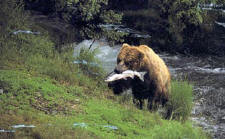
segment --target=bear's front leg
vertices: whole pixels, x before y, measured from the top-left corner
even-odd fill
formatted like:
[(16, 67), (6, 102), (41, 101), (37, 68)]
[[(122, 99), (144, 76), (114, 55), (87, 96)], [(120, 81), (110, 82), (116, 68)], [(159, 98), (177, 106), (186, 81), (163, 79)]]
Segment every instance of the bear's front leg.
[(133, 97), (133, 102), (139, 109), (143, 109), (144, 101), (145, 100), (138, 98), (140, 99), (134, 98)]
[(150, 111), (156, 111), (158, 108), (159, 104), (157, 100), (156, 101), (156, 97), (149, 97), (148, 100), (148, 105), (147, 106)]

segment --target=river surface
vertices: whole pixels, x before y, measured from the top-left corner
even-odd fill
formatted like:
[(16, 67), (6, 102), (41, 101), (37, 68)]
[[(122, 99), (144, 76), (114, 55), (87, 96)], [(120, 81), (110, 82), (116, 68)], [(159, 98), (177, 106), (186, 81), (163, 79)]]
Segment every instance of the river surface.
[[(169, 68), (173, 79), (185, 79), (189, 81), (194, 84), (194, 88), (195, 104), (193, 108), (192, 113), (191, 120), (193, 120), (195, 124), (201, 126), (205, 130), (209, 132), (213, 135), (213, 138), (219, 138), (217, 139), (225, 138), (225, 57), (214, 57), (210, 56), (206, 57), (199, 57), (180, 55), (173, 55), (166, 53), (160, 53), (159, 56), (165, 61)], [(114, 68), (116, 64), (116, 58), (121, 46), (122, 45), (116, 45), (111, 48), (105, 39), (101, 40), (95, 41), (90, 50), (98, 49), (99, 51), (96, 56), (102, 63), (103, 68), (108, 72), (111, 72)], [(91, 40), (85, 40), (78, 44), (74, 51), (75, 55), (78, 55), (80, 48), (89, 48), (93, 41)]]

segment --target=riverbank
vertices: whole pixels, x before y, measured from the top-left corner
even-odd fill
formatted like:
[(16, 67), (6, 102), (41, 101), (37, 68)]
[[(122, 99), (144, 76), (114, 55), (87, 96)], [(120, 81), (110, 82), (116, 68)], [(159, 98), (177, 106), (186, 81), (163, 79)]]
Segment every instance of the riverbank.
[[(85, 75), (80, 68), (73, 64), (68, 65), (67, 61), (69, 57), (44, 57), (42, 53), (29, 54), (25, 57), (17, 55), (17, 52), (14, 48), (13, 50), (4, 51), (4, 55), (1, 56), (0, 80), (1, 91), (0, 98), (0, 104), (2, 108), (0, 111), (0, 138), (44, 138), (82, 138), (149, 138), (207, 138), (208, 136), (198, 127), (193, 127), (192, 122), (189, 120), (183, 123), (176, 120), (165, 120), (157, 113), (152, 113), (146, 110), (139, 110), (132, 104), (132, 100), (123, 96), (114, 96), (104, 83), (100, 76), (96, 77), (89, 75)], [(8, 56), (14, 52), (14, 55)]]
[[(112, 92), (103, 81), (104, 73), (100, 67), (93, 67), (89, 65), (74, 64), (75, 58), (73, 54), (73, 47), (66, 47), (59, 52), (55, 48), (56, 44), (52, 41), (48, 33), (40, 26), (41, 30), (33, 31), (32, 22), (27, 21), (24, 25), (20, 22), (21, 18), (18, 18), (18, 30), (14, 33), (15, 30), (7, 30), (1, 33), (0, 38), (2, 40), (0, 50), (1, 55), (0, 60), (0, 103), (1, 107), (0, 114), (0, 138), (6, 139), (9, 138), (40, 138), (38, 139), (56, 138), (122, 138), (209, 138), (208, 134), (204, 132), (198, 127), (193, 127), (192, 122), (188, 120), (184, 122), (177, 120), (165, 120), (160, 114), (143, 110), (138, 110), (133, 104), (131, 98), (114, 96)], [(87, 53), (76, 59), (85, 58), (89, 62), (97, 62), (94, 58), (94, 53)], [(10, 22), (7, 27), (14, 26), (14, 22)], [(33, 27), (37, 28), (37, 24)], [(9, 33), (6, 31), (13, 31)]]

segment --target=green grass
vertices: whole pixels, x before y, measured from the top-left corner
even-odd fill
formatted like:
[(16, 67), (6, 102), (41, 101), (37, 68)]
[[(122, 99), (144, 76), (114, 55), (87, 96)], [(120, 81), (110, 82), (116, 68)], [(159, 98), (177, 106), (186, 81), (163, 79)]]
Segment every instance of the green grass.
[[(71, 86), (63, 85), (56, 81), (47, 77), (39, 75), (33, 75), (27, 71), (19, 70), (0, 70), (0, 85), (3, 87), (4, 93), (0, 95), (0, 104), (2, 107), (0, 111), (1, 118), (0, 127), (2, 128), (9, 129), (12, 124), (33, 124), (38, 127), (27, 131), (22, 129), (16, 130), (16, 137), (31, 137), (40, 136), (40, 138), (72, 138), (75, 136), (78, 138), (169, 138), (173, 139), (180, 138), (206, 138), (206, 134), (196, 127), (194, 129), (190, 121), (183, 122), (165, 120), (158, 114), (139, 110), (132, 105), (125, 104), (121, 104), (112, 96), (108, 98), (107, 96), (113, 95), (108, 89), (96, 88), (93, 92), (86, 88), (90, 87), (85, 85), (83, 86), (77, 85)], [(85, 123), (89, 126), (83, 128), (73, 126), (74, 123)], [(105, 125), (110, 125), (118, 127), (118, 130), (113, 130), (103, 127)], [(98, 95), (94, 94), (98, 91)]]
[[(1, 96), (1, 100), (0, 104), (5, 107), (1, 108), (1, 113), (5, 113), (9, 111), (16, 111), (18, 108), (23, 110), (27, 110), (34, 108), (47, 113), (58, 112), (66, 112), (65, 108), (68, 107), (74, 103), (74, 97), (73, 97), (77, 92), (73, 91), (77, 88), (70, 88), (66, 91), (65, 87), (61, 86), (55, 81), (45, 77), (32, 77), (30, 74), (23, 71), (4, 70), (0, 70), (0, 84), (3, 88), (4, 92)], [(72, 91), (73, 93), (64, 94), (68, 91)], [(12, 98), (10, 100), (10, 102), (8, 98)]]
[[(81, 115), (81, 120), (78, 121), (82, 122), (85, 121), (91, 125), (93, 125), (87, 128), (87, 129), (105, 138), (144, 138), (183, 138), (187, 137), (188, 138), (204, 138), (204, 134), (201, 134), (200, 130), (190, 130), (193, 126), (189, 123), (182, 124), (176, 121), (171, 121), (163, 120), (158, 114), (154, 113), (150, 113), (146, 111), (137, 110), (136, 108), (132, 107), (125, 107), (121, 105), (111, 101), (105, 100), (100, 101), (95, 99), (87, 102), (85, 111), (87, 115)], [(104, 132), (108, 130), (100, 127), (92, 126), (96, 124), (97, 125), (108, 125), (106, 124), (117, 126), (119, 130)], [(177, 128), (179, 130), (173, 130)]]

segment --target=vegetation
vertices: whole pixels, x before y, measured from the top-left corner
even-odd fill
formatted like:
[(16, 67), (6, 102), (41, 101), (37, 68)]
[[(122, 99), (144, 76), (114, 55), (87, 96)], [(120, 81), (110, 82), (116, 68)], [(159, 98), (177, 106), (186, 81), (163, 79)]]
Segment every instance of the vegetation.
[[(15, 138), (25, 137), (56, 138), (72, 138), (75, 136), (78, 138), (122, 138), (171, 138), (206, 138), (205, 134), (198, 128), (192, 128), (192, 124), (189, 121), (182, 124), (177, 121), (172, 121), (164, 120), (156, 113), (151, 113), (147, 111), (141, 111), (131, 105), (122, 105), (115, 101), (113, 96), (110, 97), (114, 99), (107, 99), (108, 94), (98, 87), (94, 89), (85, 89), (85, 87), (92, 87), (90, 84), (89, 86), (83, 85), (65, 86), (47, 77), (35, 76), (26, 71), (12, 70), (0, 70), (0, 76), (1, 86), (3, 85), (4, 93), (0, 97), (1, 106), (3, 106), (0, 112), (1, 116), (1, 120), (0, 124), (2, 129), (10, 129), (10, 126), (17, 124), (35, 125), (37, 127), (30, 129), (16, 129)], [(73, 126), (74, 123), (85, 123), (87, 127)], [(116, 126), (119, 130), (113, 130), (104, 126), (107, 125)]]
[[(111, 9), (108, 5), (108, 0), (101, 0), (95, 1), (97, 0), (63, 0), (39, 0), (35, 1), (25, 0), (25, 4), (27, 9), (39, 11), (45, 14), (50, 15), (56, 14), (57, 15), (62, 19), (67, 22), (71, 24), (77, 29), (79, 29), (79, 32), (82, 38), (94, 39), (94, 40), (102, 38), (103, 36), (111, 42), (111, 43), (123, 41), (122, 37), (126, 34), (112, 30), (109, 30), (106, 28), (101, 27), (100, 25), (105, 24), (121, 24), (122, 14), (117, 13)], [(38, 8), (41, 7), (43, 8)]]
[[(58, 52), (55, 48), (55, 44), (50, 40), (47, 32), (42, 32), (39, 34), (29, 34), (23, 33), (13, 34), (14, 30), (25, 29), (31, 30), (34, 26), (27, 20), (23, 10), (23, 6), (8, 0), (1, 1), (2, 6), (0, 14), (5, 16), (0, 17), (0, 27), (6, 30), (1, 30), (0, 37), (0, 107), (0, 129), (9, 130), (15, 130), (15, 132), (0, 133), (0, 138), (33, 138), (37, 139), (58, 138), (144, 138), (169, 138), (173, 139), (184, 138), (209, 138), (199, 127), (193, 127), (191, 121), (187, 120), (183, 122), (176, 120), (165, 120), (157, 113), (153, 113), (139, 110), (130, 103), (124, 103), (118, 100), (122, 98), (114, 97), (103, 81), (103, 75), (97, 76), (88, 73), (92, 72), (102, 74), (99, 67), (93, 68), (90, 62), (98, 62), (92, 55), (96, 54), (83, 50), (79, 57), (74, 58), (72, 52), (73, 48), (65, 48)], [(11, 126), (18, 124), (34, 125), (34, 128), (19, 128), (15, 129)], [(74, 64), (74, 60), (86, 60), (88, 65)], [(176, 116), (181, 114), (177, 112), (177, 108), (172, 107)]]
[[(194, 35), (197, 28), (202, 22), (201, 10), (199, 9), (197, 4), (196, 1), (192, 0), (172, 1), (162, 1), (164, 2), (159, 1), (149, 0), (148, 2), (148, 6), (147, 10), (140, 15), (136, 15), (136, 16), (140, 16), (148, 19), (149, 25), (147, 25), (147, 29), (153, 29), (152, 33), (154, 33), (153, 36), (153, 40), (155, 40), (158, 44), (159, 45), (165, 47), (166, 45), (169, 46), (176, 46), (180, 47), (182, 45), (187, 42), (190, 44), (191, 43), (190, 41), (197, 37), (196, 36), (192, 36)], [(148, 26), (154, 24), (155, 28), (155, 30), (151, 27)], [(142, 29), (146, 31), (146, 27)], [(152, 23), (157, 21), (157, 24)], [(167, 49), (169, 48), (164, 48)]]
[(184, 81), (173, 81), (171, 85), (171, 93), (169, 98), (169, 102), (166, 104), (166, 108), (170, 114), (170, 119), (175, 119), (180, 121), (184, 121), (188, 119), (190, 115), (192, 109), (193, 101), (192, 89), (192, 85)]
[[(81, 39), (87, 38), (96, 40), (104, 36), (112, 44), (125, 41), (129, 35), (125, 33), (114, 31), (101, 26), (103, 24), (121, 24), (122, 14), (120, 13), (124, 13), (123, 19), (123, 23), (132, 28), (135, 28), (150, 35), (151, 39), (140, 40), (135, 37), (135, 43), (147, 43), (153, 47), (159, 48), (162, 50), (166, 50), (172, 52), (191, 53), (195, 53), (199, 54), (206, 53), (221, 55), (225, 54), (224, 39), (224, 35), (225, 29), (215, 24), (215, 21), (221, 22), (225, 20), (223, 12), (214, 12), (201, 9), (202, 4), (212, 3), (217, 4), (222, 8), (225, 0), (177, 0), (173, 1), (169, 0), (164, 1), (144, 0), (134, 1), (136, 0), (101, 0), (97, 1), (93, 0), (46, 0), (38, 0), (34, 1), (28, 0), (24, 0), (26, 9), (31, 10), (36, 10), (52, 17), (59, 17), (64, 21), (74, 26), (74, 27), (80, 31), (74, 37)], [(214, 7), (218, 9), (218, 6)]]
[[(224, 33), (225, 29), (215, 24), (215, 21), (224, 22), (224, 13), (214, 10), (204, 10), (201, 8), (201, 4), (208, 3), (213, 3), (220, 4), (220, 9), (223, 2), (221, 1), (206, 1), (202, 0), (198, 1), (192, 0), (177, 0), (173, 1), (169, 0), (163, 1), (146, 0), (142, 1), (142, 4), (136, 6), (145, 5), (141, 8), (135, 8), (137, 3), (131, 1), (128, 7), (123, 4), (126, 0), (121, 1), (111, 0), (111, 5), (114, 1), (115, 3), (111, 6), (116, 8), (114, 5), (120, 5), (117, 3), (121, 3), (125, 7), (120, 7), (117, 9), (124, 13), (123, 21), (128, 27), (135, 28), (152, 36), (150, 40), (144, 40), (144, 43), (147, 43), (153, 47), (158, 48), (172, 52), (191, 53), (199, 54), (200, 53), (210, 54), (223, 55), (225, 51), (223, 43), (218, 42), (224, 42)], [(136, 43), (143, 43), (143, 39)], [(219, 8), (216, 5), (215, 8)]]

